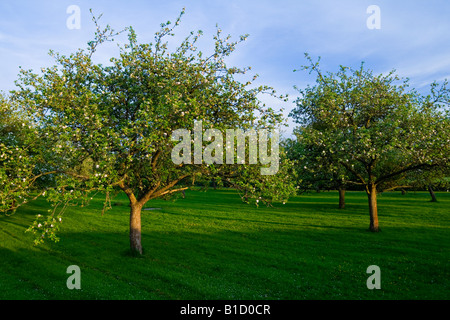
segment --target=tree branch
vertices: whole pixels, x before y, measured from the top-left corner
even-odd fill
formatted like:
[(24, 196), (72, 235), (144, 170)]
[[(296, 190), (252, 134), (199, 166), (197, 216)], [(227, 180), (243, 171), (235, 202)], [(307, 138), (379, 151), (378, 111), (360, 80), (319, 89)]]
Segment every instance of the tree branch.
[(130, 201), (131, 204), (133, 205), (137, 203), (137, 200), (134, 194), (132, 189), (126, 185), (125, 184), (123, 180), (122, 180), (117, 184), (121, 190), (123, 190), (128, 197)]
[(346, 163), (342, 161), (340, 161), (338, 162), (342, 165), (348, 170), (361, 180), (362, 184), (366, 185), (366, 181), (365, 180), (358, 172), (351, 168), (351, 166), (350, 166)]
[(169, 194), (173, 193), (178, 192), (189, 189), (189, 187), (183, 187), (185, 188), (180, 188), (167, 191), (159, 195), (161, 196), (167, 194)]
[(378, 184), (396, 176), (406, 172), (424, 168), (426, 168), (430, 169), (437, 166), (437, 164), (421, 164), (417, 165), (412, 165), (408, 166), (405, 168), (390, 174), (388, 174), (377, 179), (375, 183)]
[(162, 152), (161, 150), (158, 150), (154, 156), (153, 156), (151, 164), (152, 167), (152, 171), (155, 172), (156, 170), (157, 161)]
[(398, 188), (410, 188), (413, 186), (396, 186), (383, 190), (383, 192), (386, 192), (397, 189)]
[(145, 204), (149, 199), (150, 201), (151, 197), (153, 194), (159, 187), (161, 183), (161, 181), (157, 181), (156, 186), (146, 191), (142, 197), (138, 200), (143, 204)]
[(148, 200), (156, 198), (162, 195), (167, 194), (169, 189), (173, 187), (179, 182), (190, 175), (189, 174), (185, 174), (177, 179), (169, 183), (169, 184), (158, 191), (155, 192), (154, 188), (149, 192), (142, 197), (139, 201), (143, 204), (145, 204)]

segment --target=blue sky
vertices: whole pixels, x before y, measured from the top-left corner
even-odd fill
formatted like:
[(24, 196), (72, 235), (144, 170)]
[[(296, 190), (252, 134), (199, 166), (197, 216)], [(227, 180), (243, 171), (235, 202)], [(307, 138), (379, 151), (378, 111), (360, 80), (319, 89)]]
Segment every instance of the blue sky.
[[(216, 22), (225, 34), (230, 34), (236, 39), (242, 34), (250, 34), (248, 40), (240, 45), (227, 62), (229, 66), (252, 67), (252, 72), (260, 74), (259, 83), (273, 86), (280, 93), (289, 93), (293, 101), (296, 94), (293, 85), (303, 87), (314, 81), (313, 77), (305, 72), (292, 72), (307, 63), (303, 55), (306, 51), (314, 58), (321, 57), (322, 70), (336, 71), (339, 65), (358, 67), (362, 61), (376, 73), (385, 73), (395, 68), (400, 76), (410, 78), (411, 86), (425, 92), (432, 80), (450, 79), (450, 0), (417, 1), (343, 0), (281, 0), (275, 1), (255, 0), (207, 0), (174, 1), (132, 0), (123, 1), (111, 0), (78, 1), (74, 0), (1, 0), (0, 5), (0, 91), (12, 90), (20, 67), (37, 70), (53, 64), (48, 54), (49, 49), (66, 54), (85, 47), (95, 31), (89, 11), (92, 7), (95, 14), (103, 13), (102, 22), (118, 30), (130, 25), (134, 27), (141, 42), (151, 42), (161, 22), (169, 20), (174, 21), (184, 6), (186, 12), (174, 40), (181, 39), (192, 30), (203, 30), (205, 34), (200, 47), (205, 53), (211, 49)], [(66, 22), (70, 15), (66, 11), (70, 5), (77, 5), (81, 11), (80, 29), (67, 29)], [(381, 29), (368, 29), (366, 22), (371, 15), (367, 13), (367, 9), (371, 4), (380, 7)], [(102, 47), (96, 58), (100, 62), (107, 62), (109, 57), (117, 54), (117, 47), (113, 44)], [(284, 107), (287, 114), (294, 106), (292, 102), (282, 103), (263, 96), (263, 101), (276, 108)], [(117, 40), (123, 43), (127, 37), (121, 36)], [(286, 131), (287, 135), (293, 129), (292, 125)]]

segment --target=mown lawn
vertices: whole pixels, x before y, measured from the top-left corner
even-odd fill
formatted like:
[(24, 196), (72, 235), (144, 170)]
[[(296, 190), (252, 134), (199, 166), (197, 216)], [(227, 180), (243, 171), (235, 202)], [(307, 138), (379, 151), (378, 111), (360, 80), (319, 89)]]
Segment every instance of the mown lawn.
[[(32, 234), (25, 232), (37, 213), (47, 213), (49, 204), (44, 200), (39, 200), (22, 209), (12, 216), (0, 216), (0, 299), (208, 299), (243, 299), (247, 300), (272, 299), (292, 300), (307, 299), (449, 299), (450, 221), (450, 193), (437, 193), (439, 203), (431, 203), (427, 193), (386, 193), (379, 196), (379, 214), (381, 233), (375, 234), (367, 231), (369, 222), (366, 195), (360, 192), (347, 192), (347, 207), (343, 210), (337, 209), (337, 192), (313, 193), (293, 198), (286, 204), (276, 204), (273, 208), (244, 205), (233, 190), (209, 190), (208, 192), (188, 191), (185, 198), (174, 201), (152, 200), (147, 206), (163, 209), (143, 212), (142, 225), (144, 254), (141, 258), (129, 255), (128, 228), (129, 217), (126, 197), (120, 196), (113, 201), (116, 205), (101, 216), (102, 199), (98, 196), (87, 208), (72, 207), (65, 213), (59, 243), (47, 243), (35, 248)], [(81, 290), (69, 290), (65, 284), (69, 275), (65, 272), (69, 265), (78, 265), (81, 270)], [(372, 264), (381, 268), (381, 290), (369, 290), (366, 285), (367, 269)]]

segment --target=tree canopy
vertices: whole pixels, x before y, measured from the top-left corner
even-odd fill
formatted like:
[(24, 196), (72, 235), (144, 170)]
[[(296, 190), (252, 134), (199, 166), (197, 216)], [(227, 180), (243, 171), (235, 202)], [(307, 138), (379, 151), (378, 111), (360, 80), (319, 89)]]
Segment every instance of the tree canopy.
[(329, 163), (331, 159), (335, 159), (333, 165), (336, 172), (342, 167), (357, 181), (348, 181), (363, 186), (368, 195), (371, 221), (370, 226), (371, 231), (378, 231), (378, 221), (376, 196), (377, 192), (394, 189), (400, 186), (399, 181), (404, 173), (419, 170), (431, 170), (448, 164), (450, 153), (450, 123), (448, 110), (442, 107), (450, 103), (450, 92), (447, 81), (442, 84), (433, 83), (429, 94), (424, 96), (413, 90), (408, 90), (408, 79), (399, 79), (394, 70), (385, 75), (376, 75), (370, 70), (366, 70), (363, 63), (360, 68), (355, 70), (342, 65), (337, 73), (324, 73), (320, 70), (319, 62), (315, 63), (307, 54), (310, 64), (302, 69), (316, 73), (316, 84), (301, 90), (291, 115), (299, 125), (298, 142), (303, 145), (311, 146), (320, 151), (314, 159), (320, 164)]
[[(228, 67), (224, 61), (247, 36), (247, 34), (232, 42), (231, 36), (223, 37), (221, 28), (217, 28), (213, 52), (207, 56), (198, 49), (195, 44), (202, 35), (201, 31), (190, 33), (174, 50), (169, 50), (167, 38), (173, 36), (185, 10), (174, 22), (163, 23), (155, 35), (153, 43), (139, 43), (133, 27), (127, 28), (128, 42), (120, 48), (120, 57), (111, 57), (109, 65), (95, 64), (93, 58), (98, 46), (120, 34), (109, 27), (101, 28), (94, 16), (97, 33), (86, 49), (81, 49), (67, 56), (50, 51), (56, 62), (55, 66), (43, 68), (39, 75), (31, 70), (21, 70), (17, 83), (18, 89), (11, 92), (11, 98), (33, 121), (38, 137), (46, 147), (47, 169), (54, 177), (55, 187), (48, 191), (48, 197), (57, 205), (88, 198), (91, 192), (100, 191), (108, 195), (116, 190), (124, 191), (130, 202), (130, 241), (132, 249), (142, 253), (141, 240), (140, 212), (145, 203), (151, 199), (167, 196), (185, 189), (176, 185), (197, 175), (209, 176), (221, 179), (247, 190), (255, 198), (263, 197), (267, 201), (286, 199), (291, 192), (289, 187), (279, 188), (279, 184), (290, 185), (283, 167), (275, 177), (264, 176), (250, 166), (208, 163), (174, 164), (171, 153), (177, 142), (172, 139), (172, 132), (177, 129), (193, 129), (196, 122), (201, 121), (204, 130), (212, 128), (220, 132), (237, 128), (244, 130), (276, 129), (282, 122), (282, 115), (260, 102), (259, 95), (265, 93), (276, 96), (275, 90), (268, 86), (251, 86), (256, 76), (244, 83), (237, 80), (236, 75), (245, 76), (251, 68)], [(31, 229), (41, 235), (40, 224), (37, 220)], [(202, 151), (216, 141), (202, 141)], [(269, 184), (275, 186), (269, 190), (260, 186)], [(269, 139), (275, 142), (273, 134)]]

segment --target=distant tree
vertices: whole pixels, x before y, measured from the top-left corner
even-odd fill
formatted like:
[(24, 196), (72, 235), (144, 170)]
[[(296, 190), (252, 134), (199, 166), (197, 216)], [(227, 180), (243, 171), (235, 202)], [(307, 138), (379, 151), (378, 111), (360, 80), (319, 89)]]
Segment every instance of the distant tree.
[(295, 139), (288, 139), (285, 141), (287, 153), (287, 157), (294, 163), (296, 172), (299, 178), (298, 187), (299, 191), (314, 190), (318, 192), (321, 190), (338, 190), (339, 200), (338, 208), (345, 209), (345, 197), (346, 189), (354, 182), (348, 172), (339, 165), (338, 161), (330, 154), (325, 158), (325, 151), (318, 146), (305, 143), (302, 136), (303, 132), (301, 126), (294, 129)]
[(287, 158), (285, 150), (283, 148), (280, 152), (280, 159), (279, 170), (276, 175), (267, 175), (261, 176), (259, 172), (260, 169), (256, 166), (235, 166), (232, 171), (225, 175), (223, 179), (223, 183), (236, 189), (240, 194), (242, 200), (247, 203), (251, 201), (258, 206), (262, 204), (270, 206), (275, 202), (279, 202), (286, 203), (290, 197), (296, 194), (296, 183), (298, 180), (298, 174), (293, 161)]
[[(101, 28), (98, 24), (98, 19), (94, 18), (97, 30), (95, 39), (87, 47), (67, 56), (50, 52), (57, 62), (55, 66), (42, 69), (41, 75), (23, 69), (17, 84), (19, 88), (11, 93), (14, 101), (28, 112), (29, 117), (35, 120), (45, 144), (51, 146), (47, 151), (56, 179), (57, 186), (48, 192), (49, 199), (63, 206), (71, 201), (88, 198), (93, 191), (101, 191), (107, 195), (116, 190), (121, 190), (127, 195), (130, 202), (130, 249), (142, 254), (141, 233), (141, 210), (149, 200), (168, 196), (186, 189), (187, 180), (200, 175), (206, 179), (225, 178), (240, 170), (250, 170), (253, 184), (281, 176), (263, 177), (259, 171), (239, 165), (201, 164), (174, 164), (171, 153), (177, 142), (171, 137), (175, 129), (193, 130), (196, 121), (202, 121), (204, 136), (207, 129), (213, 128), (222, 133), (229, 129), (276, 129), (282, 121), (282, 115), (261, 103), (258, 96), (265, 93), (275, 96), (275, 91), (267, 86), (252, 87), (252, 80), (242, 83), (235, 78), (244, 76), (251, 68), (226, 67), (225, 60), (247, 36), (241, 36), (238, 41), (232, 41), (230, 36), (223, 37), (219, 27), (214, 38), (214, 51), (209, 55), (204, 55), (195, 45), (203, 32), (192, 32), (171, 51), (166, 38), (174, 35), (173, 30), (180, 22), (184, 9), (176, 21), (161, 24), (161, 30), (155, 34), (154, 43), (139, 44), (134, 29), (128, 28), (128, 44), (120, 47), (120, 57), (110, 59), (111, 65), (94, 64), (92, 57), (101, 43), (113, 40), (119, 33), (109, 27)], [(38, 227), (42, 223), (36, 222), (32, 229), (41, 232)], [(203, 150), (217, 141), (202, 144)], [(240, 177), (233, 176), (236, 185)], [(274, 193), (265, 195), (270, 198)]]
[(331, 157), (337, 160), (336, 166), (342, 167), (357, 178), (360, 185), (364, 187), (368, 196), (370, 219), (370, 230), (375, 232), (379, 231), (377, 203), (377, 193), (401, 187), (401, 177), (404, 173), (420, 170), (429, 171), (449, 163), (450, 149), (450, 122), (447, 111), (442, 108), (450, 103), (450, 97), (447, 81), (440, 86), (435, 82), (431, 87), (431, 93), (425, 97), (413, 90), (407, 91), (408, 81), (400, 79), (393, 71), (385, 75), (375, 75), (369, 70), (365, 70), (363, 63), (357, 71), (342, 65), (337, 73), (323, 73), (319, 67), (319, 62), (315, 63), (307, 54), (310, 65), (303, 68), (317, 75), (316, 84), (299, 91), (300, 95), (291, 114), (295, 121), (302, 126), (302, 140), (305, 145), (312, 145), (324, 151), (322, 156), (315, 158), (318, 163), (325, 162)]
[(420, 170), (412, 172), (405, 174), (405, 184), (407, 184), (408, 188), (412, 188), (415, 190), (428, 190), (431, 198), (431, 202), (436, 202), (438, 201), (435, 193), (435, 189), (441, 189), (446, 190), (450, 189), (450, 166), (443, 166), (431, 171), (426, 171)]

